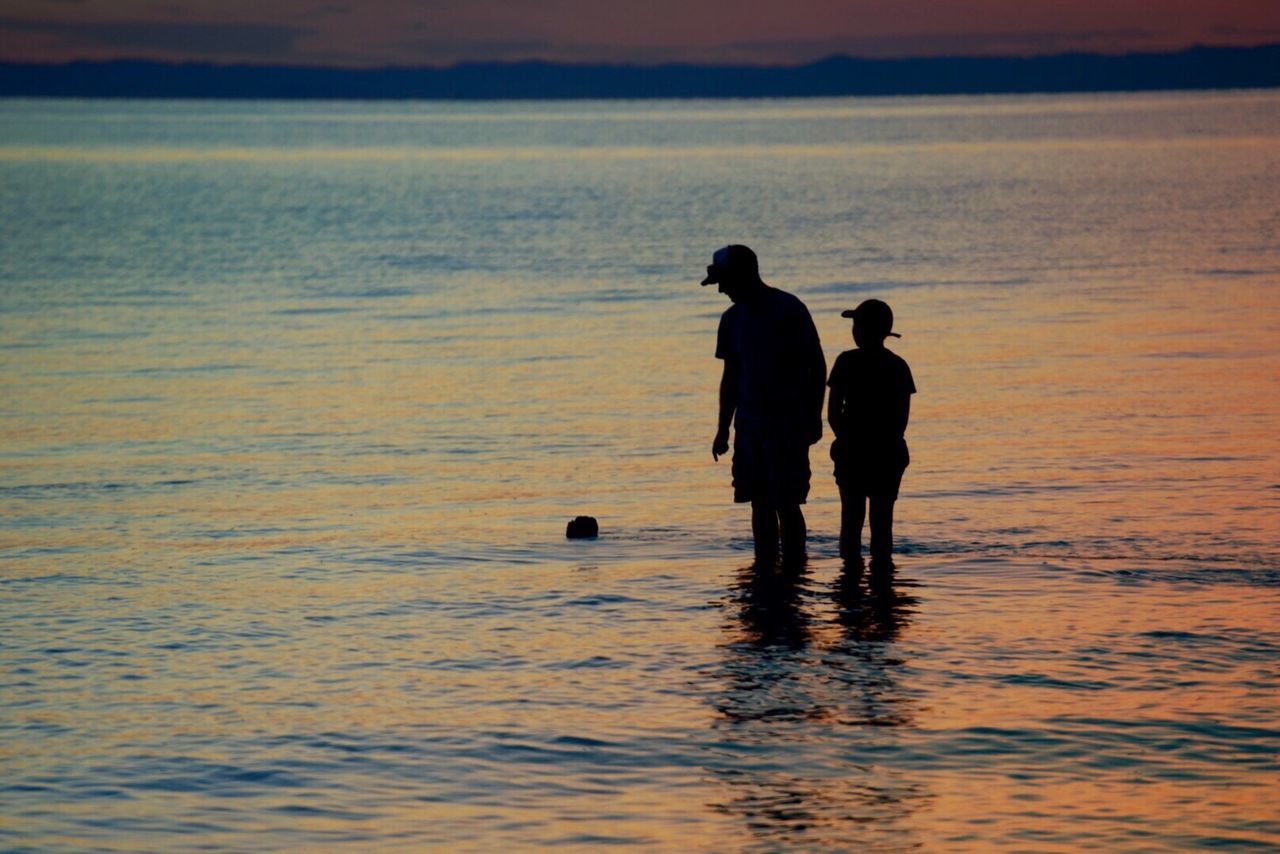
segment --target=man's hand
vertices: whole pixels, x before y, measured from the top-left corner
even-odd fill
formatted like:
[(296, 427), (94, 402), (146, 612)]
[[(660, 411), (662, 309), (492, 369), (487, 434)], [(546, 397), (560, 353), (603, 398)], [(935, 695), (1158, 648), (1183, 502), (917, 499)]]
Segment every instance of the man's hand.
[(718, 432), (713, 440), (712, 451), (713, 459), (717, 461), (721, 455), (725, 455), (729, 452), (728, 432)]

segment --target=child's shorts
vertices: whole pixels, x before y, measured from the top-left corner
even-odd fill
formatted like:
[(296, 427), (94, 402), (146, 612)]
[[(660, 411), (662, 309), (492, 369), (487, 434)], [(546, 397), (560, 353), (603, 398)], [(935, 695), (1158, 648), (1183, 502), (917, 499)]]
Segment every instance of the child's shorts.
[(910, 463), (909, 453), (905, 442), (882, 448), (845, 449), (839, 439), (832, 443), (831, 454), (834, 464), (834, 474), (842, 495), (884, 498), (896, 501), (904, 472)]

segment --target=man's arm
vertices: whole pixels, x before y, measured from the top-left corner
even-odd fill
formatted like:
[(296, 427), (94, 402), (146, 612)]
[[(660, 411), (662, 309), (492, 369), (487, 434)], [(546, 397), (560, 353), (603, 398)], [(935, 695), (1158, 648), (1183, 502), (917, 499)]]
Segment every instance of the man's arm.
[(814, 429), (810, 439), (810, 445), (818, 442), (822, 436), (822, 412), (826, 390), (827, 372), (824, 354), (819, 343), (815, 340), (814, 354), (811, 369), (811, 376), (813, 399), (813, 415)]
[(808, 353), (806, 358), (807, 374), (805, 381), (809, 389), (811, 410), (809, 444), (817, 443), (822, 438), (823, 405), (826, 397), (827, 369), (825, 358), (815, 325), (806, 310), (806, 319), (808, 323)]
[(718, 460), (719, 456), (729, 453), (729, 430), (737, 407), (740, 366), (736, 359), (726, 357), (719, 390), (718, 428), (714, 439), (712, 449), (713, 459)]

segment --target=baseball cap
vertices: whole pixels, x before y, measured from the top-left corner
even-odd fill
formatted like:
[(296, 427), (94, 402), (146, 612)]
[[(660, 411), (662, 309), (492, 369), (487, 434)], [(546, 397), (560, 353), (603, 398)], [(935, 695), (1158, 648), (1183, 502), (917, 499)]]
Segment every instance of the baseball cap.
[(748, 246), (737, 244), (731, 244), (714, 251), (712, 262), (707, 268), (707, 276), (702, 280), (701, 285), (706, 285), (720, 282), (725, 274), (731, 271), (738, 271), (746, 273), (758, 278), (758, 260), (756, 254)]
[(847, 318), (851, 318), (864, 325), (871, 333), (880, 332), (887, 336), (902, 338), (900, 334), (891, 331), (893, 324), (893, 312), (886, 302), (876, 299), (868, 299), (859, 304), (856, 309), (842, 311), (841, 316)]

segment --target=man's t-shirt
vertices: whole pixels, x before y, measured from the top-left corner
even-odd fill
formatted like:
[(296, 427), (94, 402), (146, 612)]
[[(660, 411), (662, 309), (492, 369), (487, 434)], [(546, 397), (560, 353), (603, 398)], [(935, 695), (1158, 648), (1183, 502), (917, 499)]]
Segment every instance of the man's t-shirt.
[(718, 330), (716, 358), (737, 360), (740, 368), (735, 426), (740, 430), (763, 429), (771, 433), (807, 437), (820, 415), (820, 400), (815, 400), (815, 388), (820, 388), (819, 372), (825, 372), (825, 362), (816, 328), (806, 306), (793, 295), (765, 285), (757, 300), (734, 304), (723, 313)]
[(900, 357), (886, 349), (859, 349), (844, 351), (836, 360), (827, 383), (844, 402), (844, 426), (837, 440), (844, 452), (852, 454), (886, 452), (900, 448), (905, 453), (904, 432), (896, 414), (901, 406), (902, 397), (917, 393), (909, 365)]

